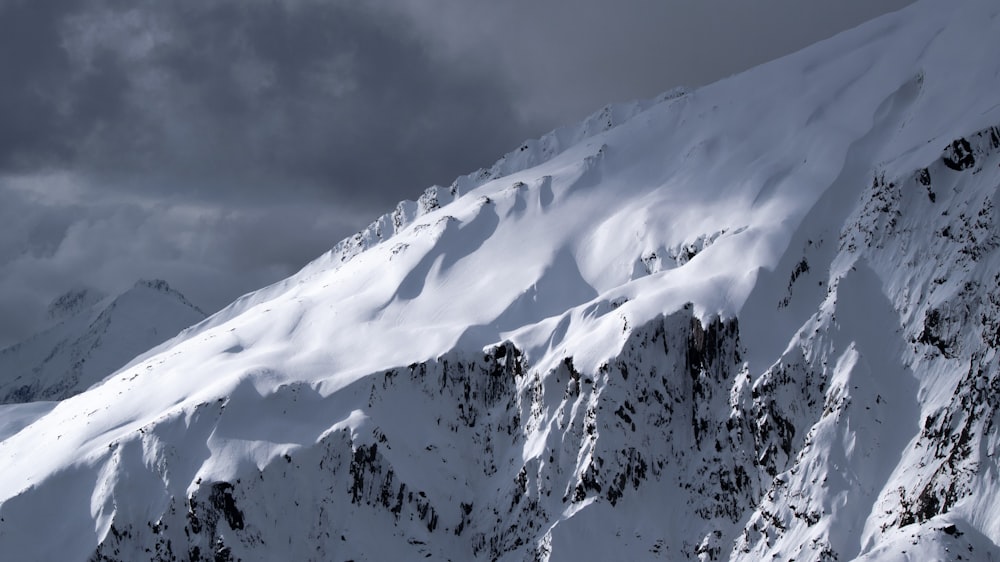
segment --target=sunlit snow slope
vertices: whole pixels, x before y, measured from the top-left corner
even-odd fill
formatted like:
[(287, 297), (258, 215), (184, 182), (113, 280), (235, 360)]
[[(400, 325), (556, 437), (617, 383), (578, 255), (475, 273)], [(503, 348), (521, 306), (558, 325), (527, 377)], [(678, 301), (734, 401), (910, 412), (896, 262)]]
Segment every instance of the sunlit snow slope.
[(1000, 183), (1000, 6), (992, 0), (922, 1), (793, 55), (692, 92), (675, 91), (651, 102), (609, 107), (587, 120), (518, 147), (496, 164), (400, 206), (287, 280), (249, 295), (0, 442), (0, 551), (19, 560), (685, 560), (1000, 560), (996, 413), (1000, 407), (1000, 218), (994, 204)]

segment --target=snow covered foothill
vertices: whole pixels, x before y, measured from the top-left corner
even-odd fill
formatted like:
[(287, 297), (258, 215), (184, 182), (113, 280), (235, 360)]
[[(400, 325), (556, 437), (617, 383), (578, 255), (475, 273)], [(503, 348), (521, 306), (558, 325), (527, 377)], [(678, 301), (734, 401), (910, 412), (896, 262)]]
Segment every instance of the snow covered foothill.
[[(995, 509), (1000, 375), (995, 353), (1000, 341), (1000, 227), (994, 201), (1000, 188), (1000, 6), (987, 0), (923, 1), (787, 57), (699, 89), (604, 109), (584, 122), (524, 144), (492, 166), (405, 203), (285, 281), (252, 294), (141, 356), (88, 391), (24, 415), (34, 422), (0, 441), (0, 549), (26, 560), (449, 559), (883, 560), (1000, 559), (1000, 513)], [(39, 540), (37, 529), (59, 528), (58, 540)]]
[(109, 297), (88, 289), (71, 290), (53, 301), (48, 310), (51, 326), (24, 341), (0, 350), (0, 403), (23, 403), (41, 400), (60, 400), (81, 392), (123, 366), (137, 355), (175, 335), (183, 329), (204, 318), (205, 314), (162, 280), (147, 281), (143, 280), (121, 294)]

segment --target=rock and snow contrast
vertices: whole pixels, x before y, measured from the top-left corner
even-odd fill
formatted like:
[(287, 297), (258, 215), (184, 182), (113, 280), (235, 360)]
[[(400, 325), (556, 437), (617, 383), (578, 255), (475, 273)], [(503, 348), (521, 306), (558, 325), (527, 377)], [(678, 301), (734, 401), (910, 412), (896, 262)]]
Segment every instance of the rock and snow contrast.
[(1000, 560), (1000, 424), (1000, 210), (1000, 6), (994, 0), (922, 1), (787, 57), (697, 90), (673, 92), (650, 102), (608, 107), (582, 123), (527, 142), (492, 166), (405, 203), (291, 278), (243, 298), (54, 408), (17, 413), (34, 422), (0, 442), (0, 553), (15, 560)]
[(205, 314), (164, 281), (138, 281), (132, 288), (115, 297), (106, 297), (92, 290), (81, 289), (68, 292), (51, 303), (47, 314), (52, 326), (22, 342), (0, 350), (0, 404), (61, 400), (81, 392), (123, 366), (137, 355), (176, 335), (185, 328), (204, 319)]

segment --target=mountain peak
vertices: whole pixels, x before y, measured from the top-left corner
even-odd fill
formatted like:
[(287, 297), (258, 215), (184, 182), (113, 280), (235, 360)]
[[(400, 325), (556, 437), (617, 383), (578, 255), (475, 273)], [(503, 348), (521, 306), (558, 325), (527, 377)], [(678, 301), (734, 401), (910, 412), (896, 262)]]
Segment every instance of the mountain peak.
[(163, 292), (171, 293), (176, 292), (165, 280), (159, 279), (139, 279), (134, 285), (135, 288), (148, 288)]
[(49, 320), (56, 321), (60, 321), (77, 314), (84, 310), (89, 308), (97, 303), (107, 296), (93, 288), (81, 287), (70, 290), (55, 298), (47, 308), (46, 315)]
[(53, 301), (49, 308), (49, 315), (55, 324), (19, 343), (0, 351), (0, 403), (63, 399), (81, 392), (126, 363), (138, 354), (177, 334), (181, 330), (204, 319), (206, 314), (162, 280), (140, 280), (129, 289), (111, 298), (89, 288), (71, 290)]
[(148, 290), (167, 295), (195, 311), (203, 317), (208, 316), (205, 312), (186, 298), (182, 293), (170, 285), (167, 281), (160, 279), (139, 279), (126, 294), (132, 291), (141, 291)]

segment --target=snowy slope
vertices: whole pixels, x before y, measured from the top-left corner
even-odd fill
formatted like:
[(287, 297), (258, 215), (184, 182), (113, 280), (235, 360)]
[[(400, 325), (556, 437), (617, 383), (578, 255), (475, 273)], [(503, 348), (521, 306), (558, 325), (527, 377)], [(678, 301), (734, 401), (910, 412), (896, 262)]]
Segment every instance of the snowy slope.
[(1000, 227), (994, 202), (1000, 182), (1000, 6), (985, 0), (922, 1), (793, 55), (700, 89), (604, 110), (583, 123), (524, 144), (493, 166), (406, 202), (289, 279), (250, 295), (139, 358), (97, 386), (60, 404), (0, 443), (0, 550), (26, 560), (411, 560), (684, 560), (1000, 560), (1000, 511), (996, 510), (1000, 396)]
[(60, 400), (81, 392), (123, 366), (137, 355), (175, 335), (183, 329), (205, 318), (205, 314), (163, 281), (139, 281), (132, 288), (115, 297), (104, 297), (90, 290), (71, 291), (53, 301), (47, 314), (55, 324), (24, 341), (0, 350), (0, 404), (29, 402), (39, 400)]

